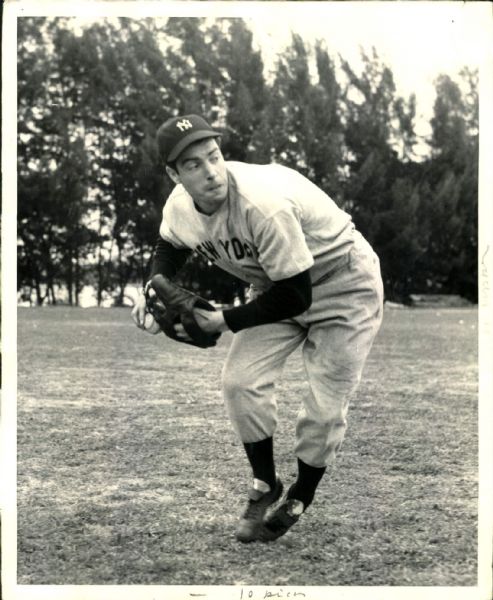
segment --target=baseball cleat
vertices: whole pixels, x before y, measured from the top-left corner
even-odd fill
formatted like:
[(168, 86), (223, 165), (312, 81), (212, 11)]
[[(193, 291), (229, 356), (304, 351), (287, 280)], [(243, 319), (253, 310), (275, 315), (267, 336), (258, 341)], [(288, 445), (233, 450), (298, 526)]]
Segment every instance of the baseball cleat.
[(285, 534), (299, 519), (304, 510), (304, 505), (302, 501), (296, 499), (286, 498), (272, 514), (268, 516), (264, 523), (260, 536), (261, 541), (273, 541)]
[(246, 543), (261, 539), (260, 534), (263, 527), (263, 519), (266, 512), (269, 507), (280, 498), (283, 490), (282, 481), (278, 478), (274, 489), (268, 492), (264, 493), (251, 487), (248, 493), (249, 498), (247, 507), (240, 520), (235, 534), (237, 540)]

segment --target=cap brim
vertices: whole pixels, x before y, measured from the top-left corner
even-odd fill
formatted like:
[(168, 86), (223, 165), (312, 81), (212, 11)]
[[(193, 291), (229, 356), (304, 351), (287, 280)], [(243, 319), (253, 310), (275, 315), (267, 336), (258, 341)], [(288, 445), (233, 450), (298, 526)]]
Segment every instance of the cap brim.
[(182, 152), (191, 144), (202, 139), (214, 137), (221, 137), (221, 133), (213, 131), (201, 130), (203, 131), (196, 131), (181, 139), (179, 143), (174, 147), (169, 155), (167, 156), (167, 163), (175, 161)]

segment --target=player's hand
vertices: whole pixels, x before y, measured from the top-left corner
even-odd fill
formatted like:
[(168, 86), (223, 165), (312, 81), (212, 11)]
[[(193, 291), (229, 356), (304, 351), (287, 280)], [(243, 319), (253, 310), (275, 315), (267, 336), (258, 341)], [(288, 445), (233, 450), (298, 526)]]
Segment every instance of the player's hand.
[(131, 316), (134, 322), (140, 329), (144, 329), (144, 325), (146, 312), (146, 299), (144, 293), (141, 293), (138, 298), (131, 312)]
[[(197, 308), (193, 310), (198, 326), (208, 333), (217, 333), (226, 331), (229, 329), (224, 319), (223, 312), (221, 311), (211, 311)], [(177, 336), (184, 340), (190, 340), (190, 338), (181, 324), (179, 323), (175, 325), (175, 329)]]
[(212, 311), (196, 308), (194, 312), (198, 325), (205, 331), (209, 333), (218, 333), (228, 331), (229, 329), (225, 321), (224, 316), (222, 311)]

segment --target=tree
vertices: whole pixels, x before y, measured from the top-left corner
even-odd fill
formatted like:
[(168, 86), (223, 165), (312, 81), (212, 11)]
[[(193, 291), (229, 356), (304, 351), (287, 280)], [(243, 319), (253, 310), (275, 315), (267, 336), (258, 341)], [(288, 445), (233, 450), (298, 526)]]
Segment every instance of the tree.
[(207, 117), (211, 122), (215, 122), (222, 117), (225, 111), (222, 90), (226, 80), (224, 72), (216, 58), (223, 34), (219, 25), (202, 18), (188, 18), (176, 17), (169, 19), (163, 33), (163, 41), (167, 46), (165, 54), (166, 61), (171, 65), (174, 80), (179, 83), (179, 90), (172, 102), (173, 106), (173, 114), (185, 113), (189, 112), (201, 114)]
[(222, 92), (225, 102), (225, 111), (224, 126), (225, 134), (222, 146), (225, 156), (234, 160), (245, 161), (255, 157), (255, 148), (252, 143), (253, 134), (261, 127), (262, 114), (267, 100), (264, 76), (264, 67), (260, 51), (253, 49), (253, 36), (242, 19), (232, 19), (223, 21), (226, 31), (218, 46), (217, 60), (225, 76)]
[(253, 142), (258, 156), (262, 162), (279, 162), (308, 174), (308, 169), (302, 140), (304, 120), (303, 110), (304, 102), (310, 91), (311, 85), (308, 63), (308, 53), (301, 36), (293, 35), (291, 44), (277, 61), (274, 81), (269, 90), (269, 101), (261, 121), (260, 127), (255, 134)]
[(342, 61), (343, 70), (348, 80), (344, 102), (345, 138), (348, 154), (347, 158), (348, 176), (346, 183), (345, 195), (349, 203), (349, 207), (358, 227), (371, 241), (376, 237), (377, 231), (375, 220), (381, 210), (389, 207), (390, 183), (393, 178), (393, 169), (396, 163), (397, 156), (391, 144), (392, 105), (394, 100), (395, 86), (390, 69), (381, 63), (374, 50), (372, 56), (362, 53), (363, 67), (360, 75), (357, 75), (346, 61)]
[(35, 288), (38, 305), (48, 297), (51, 302), (56, 303), (55, 284), (64, 281), (69, 293), (69, 302), (76, 302), (80, 288), (79, 255), (88, 240), (88, 233), (83, 221), (87, 191), (87, 158), (80, 132), (73, 125), (73, 90), (58, 67), (55, 55), (47, 49), (50, 33), (50, 24), (41, 19), (19, 19), (18, 104), (19, 117), (18, 162), (19, 284)]
[[(114, 292), (116, 304), (123, 304), (126, 284), (138, 274), (142, 277), (145, 263), (149, 256), (155, 236), (166, 184), (163, 167), (159, 165), (154, 133), (160, 123), (170, 115), (163, 101), (168, 95), (173, 95), (173, 83), (156, 40), (154, 28), (146, 21), (120, 19), (116, 22), (102, 22), (87, 28), (74, 43), (81, 55), (84, 48), (91, 48), (92, 61), (77, 73), (72, 72), (79, 90), (90, 92), (79, 97), (85, 101), (79, 105), (79, 113), (84, 126), (86, 143), (91, 157), (91, 168), (94, 204), (92, 219), (98, 242), (95, 252), (97, 263), (97, 300), (101, 302), (103, 290)], [(61, 55), (69, 58), (62, 43), (59, 50)], [(74, 65), (74, 60), (68, 60), (67, 69)]]
[(344, 59), (342, 64), (347, 80), (344, 101), (345, 138), (347, 151), (347, 176), (344, 187), (345, 206), (352, 215), (356, 225), (375, 248), (381, 260), (386, 296), (391, 299), (405, 300), (414, 285), (417, 259), (424, 253), (424, 243), (417, 227), (420, 202), (419, 182), (421, 169), (413, 162), (415, 102), (413, 95), (407, 102), (397, 95), (391, 70), (380, 61), (374, 49), (371, 55), (362, 52), (363, 67), (359, 76)]
[[(335, 75), (335, 66), (322, 42), (316, 42), (312, 52), (299, 35), (293, 35), (290, 45), (279, 58), (276, 65), (274, 80), (268, 89), (267, 101), (260, 125), (253, 138), (252, 144), (261, 162), (276, 161), (298, 170), (319, 186), (337, 201), (339, 197), (340, 183), (344, 161), (343, 132), (340, 110), (341, 91)], [(312, 74), (310, 68), (311, 60), (316, 65), (316, 73)]]
[(477, 177), (478, 159), (478, 118), (477, 73), (465, 68), (460, 74), (460, 82), (455, 82), (447, 75), (440, 75), (436, 81), (436, 96), (430, 144), (432, 148), (432, 155), (426, 164), (426, 192), (421, 210), (421, 222), (428, 234), (427, 252), (420, 265), (432, 289), (461, 294), (477, 302), (477, 239), (478, 181)]

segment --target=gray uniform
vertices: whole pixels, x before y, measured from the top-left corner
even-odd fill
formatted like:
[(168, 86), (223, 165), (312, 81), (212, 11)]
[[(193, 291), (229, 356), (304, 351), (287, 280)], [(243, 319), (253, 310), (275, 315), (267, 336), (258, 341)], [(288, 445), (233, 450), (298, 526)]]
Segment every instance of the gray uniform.
[(223, 390), (226, 405), (234, 427), (243, 442), (255, 442), (273, 435), (276, 425), (275, 383), (289, 354), (301, 345), (309, 387), (297, 423), (297, 456), (310, 465), (320, 467), (332, 462), (345, 434), (348, 402), (358, 385), (364, 364), (382, 319), (383, 289), (377, 256), (354, 226), (349, 215), (337, 207), (331, 198), (296, 171), (277, 165), (256, 165), (227, 161), (229, 191), (227, 201), (213, 215), (205, 215), (195, 209), (192, 198), (181, 185), (176, 186), (164, 207), (160, 235), (177, 248), (188, 248), (198, 252), (221, 268), (252, 284), (261, 293), (274, 282), (288, 278), (309, 269), (313, 287), (313, 301), (309, 309), (299, 316), (276, 323), (249, 328), (235, 334), (223, 372)]

